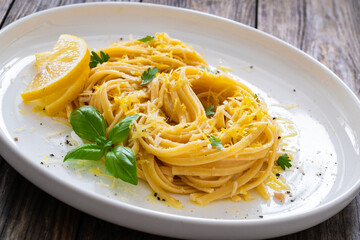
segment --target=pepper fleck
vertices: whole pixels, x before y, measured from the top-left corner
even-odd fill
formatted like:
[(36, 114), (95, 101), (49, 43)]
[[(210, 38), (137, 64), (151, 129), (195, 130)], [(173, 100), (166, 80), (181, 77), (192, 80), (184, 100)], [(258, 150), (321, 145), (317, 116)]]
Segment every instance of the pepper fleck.
[(54, 154), (50, 154), (50, 157), (54, 157)]
[(281, 136), (278, 136), (278, 139), (281, 139)]
[(70, 146), (72, 146), (72, 145), (69, 140), (66, 140), (65, 143), (66, 144)]

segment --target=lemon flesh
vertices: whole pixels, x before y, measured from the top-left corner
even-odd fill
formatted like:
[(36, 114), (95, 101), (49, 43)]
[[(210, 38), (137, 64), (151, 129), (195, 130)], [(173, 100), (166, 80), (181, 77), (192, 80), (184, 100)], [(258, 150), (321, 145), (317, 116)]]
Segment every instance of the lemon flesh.
[(69, 88), (76, 83), (79, 78), (84, 78), (83, 73), (89, 70), (90, 53), (84, 40), (75, 36), (64, 34), (59, 37), (59, 38), (52, 51), (36, 55), (36, 66), (39, 70), (33, 79), (29, 84), (26, 89), (21, 95), (24, 102), (26, 102), (42, 98), (52, 94), (60, 90), (64, 91), (64, 89)]

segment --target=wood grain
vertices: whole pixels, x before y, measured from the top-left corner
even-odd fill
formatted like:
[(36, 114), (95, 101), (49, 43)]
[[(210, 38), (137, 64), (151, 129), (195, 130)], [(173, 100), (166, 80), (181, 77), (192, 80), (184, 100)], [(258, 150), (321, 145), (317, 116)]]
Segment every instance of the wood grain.
[(53, 237), (59, 239), (70, 239), (75, 235), (81, 214), (80, 212), (73, 209), (50, 196), (39, 189), (25, 179), (16, 172), (1, 158), (0, 165), (0, 187), (1, 191), (0, 200), (0, 239), (24, 239), (28, 238), (37, 239), (48, 239)]
[(301, 49), (318, 60), (335, 73), (360, 97), (360, 40), (360, 1), (340, 1), (321, 0), (317, 1), (305, 0), (301, 0), (291, 1), (283, 0), (267, 1), (259, 0), (258, 9), (258, 29), (265, 31)]
[(1, 28), (3, 24), (10, 7), (13, 2), (13, 0), (0, 0), (0, 28)]
[[(278, 37), (303, 50), (323, 63), (338, 75), (356, 94), (360, 97), (360, 58), (360, 1), (330, 0), (313, 1), (309, 0), (276, 0), (272, 1), (258, 0), (231, 0), (227, 1), (217, 0), (143, 0), (148, 2), (197, 10), (228, 18), (260, 29)], [(22, 177), (14, 170), (0, 157), (0, 239), (126, 239), (170, 239), (136, 231), (109, 223), (83, 213), (59, 201), (42, 191)], [(343, 211), (323, 223), (304, 231), (276, 239), (360, 239), (360, 194)], [(0, 0), (0, 28), (5, 26), (20, 18), (35, 12), (63, 5), (87, 2), (97, 2), (90, 0)]]
[[(72, 4), (78, 4), (88, 2), (103, 2), (107, 0), (96, 1), (98, 0), (61, 0), (63, 1), (55, 0), (30, 0), (32, 1), (24, 0), (14, 0), (14, 1), (13, 5), (8, 14), (4, 22), (3, 27), (14, 21), (19, 19), (30, 14), (47, 9)], [(129, 0), (127, 1), (120, 1), (123, 2), (140, 2), (140, 0)]]

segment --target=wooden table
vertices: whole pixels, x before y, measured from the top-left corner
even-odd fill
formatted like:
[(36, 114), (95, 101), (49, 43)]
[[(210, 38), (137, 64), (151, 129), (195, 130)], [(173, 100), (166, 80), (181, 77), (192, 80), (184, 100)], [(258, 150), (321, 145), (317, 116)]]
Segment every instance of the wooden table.
[[(360, 0), (354, 0), (250, 0), (232, 1), (210, 0), (205, 1), (197, 0), (145, 0), (141, 2), (148, 2), (198, 10), (231, 19), (240, 22), (269, 33), (301, 49), (321, 62), (334, 72), (360, 97)], [(132, 230), (100, 220), (77, 210), (61, 202), (42, 191), (21, 176), (1, 158), (0, 163), (0, 239), (130, 239), (166, 239), (166, 238)], [(310, 229), (277, 239), (360, 239), (360, 193), (345, 209), (330, 219)], [(68, 4), (95, 1), (73, 0), (0, 0), (0, 29), (18, 19), (38, 11)]]

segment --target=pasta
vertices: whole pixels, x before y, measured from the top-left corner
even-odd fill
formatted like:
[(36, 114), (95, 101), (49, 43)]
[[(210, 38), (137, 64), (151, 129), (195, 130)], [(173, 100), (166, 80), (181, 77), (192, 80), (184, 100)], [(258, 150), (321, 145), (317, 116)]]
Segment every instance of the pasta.
[[(101, 51), (110, 55), (110, 60), (96, 67), (91, 70), (83, 92), (67, 108), (68, 114), (78, 106), (91, 105), (100, 111), (108, 124), (108, 131), (125, 116), (132, 114), (140, 114), (140, 118), (134, 125), (129, 138), (124, 144), (132, 149), (136, 155), (138, 176), (149, 184), (155, 193), (174, 207), (180, 208), (184, 205), (168, 193), (188, 194), (191, 200), (203, 206), (220, 199), (240, 200), (246, 198), (251, 190), (256, 190), (265, 198), (270, 198), (264, 183), (272, 173), (275, 160), (279, 155), (278, 148), (278, 131), (275, 123), (267, 111), (267, 106), (246, 86), (217, 70), (211, 70), (204, 59), (191, 47), (178, 40), (170, 38), (166, 33), (158, 33), (153, 41), (143, 42), (137, 40), (115, 43)], [(157, 67), (160, 71), (151, 82), (141, 86), (141, 74), (150, 67)], [(221, 140), (222, 149), (215, 148), (209, 140), (212, 136)], [(205, 112), (213, 106), (211, 115)]]
[[(221, 199), (229, 199), (236, 201), (253, 199), (249, 191), (256, 190), (265, 200), (270, 198), (268, 187), (276, 191), (288, 190), (288, 186), (276, 177), (284, 166), (291, 167), (289, 155), (279, 152), (279, 129), (274, 120), (269, 114), (266, 104), (246, 86), (224, 72), (209, 66), (205, 60), (190, 46), (179, 40), (171, 38), (165, 33), (158, 33), (154, 37), (148, 36), (142, 39), (114, 43), (97, 53), (93, 52), (91, 57), (85, 41), (72, 35), (61, 35), (52, 52), (40, 53), (36, 55), (37, 74), (22, 95), (24, 102), (37, 100), (38, 107), (50, 115), (62, 116), (71, 120), (71, 124), (76, 131), (70, 116), (76, 108), (86, 105), (96, 108), (100, 113), (90, 107), (81, 107), (94, 110), (101, 121), (101, 134), (91, 138), (83, 137), (92, 142), (95, 138), (98, 151), (96, 158), (91, 152), (92, 160), (99, 160), (114, 153), (112, 149), (126, 149), (135, 181), (130, 183), (137, 184), (138, 177), (148, 183), (157, 198), (177, 208), (182, 208), (183, 204), (175, 198), (172, 194), (185, 194), (194, 202), (202, 206)], [(110, 138), (115, 134), (110, 130), (118, 128), (119, 122), (130, 117), (133, 124), (123, 125), (127, 136), (120, 137), (121, 133), (116, 132), (117, 140)], [(65, 156), (64, 161), (69, 158), (76, 160), (81, 156), (76, 153), (73, 157)], [(122, 173), (126, 173), (118, 163), (114, 165)], [(285, 196), (278, 193), (275, 197), (283, 200)], [(85, 132), (95, 128), (90, 125), (85, 128)], [(105, 168), (109, 162), (105, 159)], [(110, 137), (108, 142), (106, 135)]]

